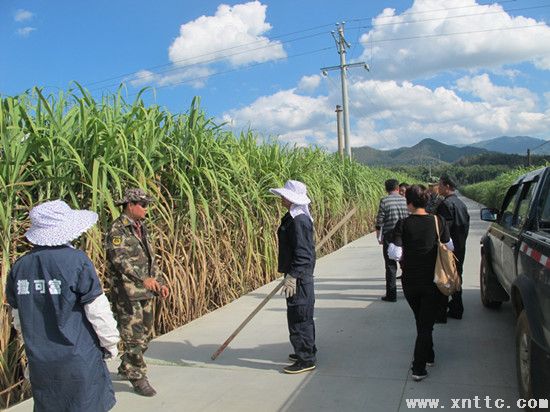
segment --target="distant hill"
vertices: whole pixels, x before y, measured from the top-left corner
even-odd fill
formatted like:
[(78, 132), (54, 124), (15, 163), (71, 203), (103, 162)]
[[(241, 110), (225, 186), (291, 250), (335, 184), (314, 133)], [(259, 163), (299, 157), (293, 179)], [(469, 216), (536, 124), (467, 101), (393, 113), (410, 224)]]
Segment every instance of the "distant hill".
[(352, 148), (352, 157), (359, 162), (365, 164), (378, 166), (407, 165), (419, 165), (452, 163), (464, 157), (486, 153), (487, 149), (468, 146), (460, 147), (445, 144), (432, 139), (425, 139), (411, 147), (405, 147), (389, 150), (379, 150), (368, 146)]
[[(527, 149), (534, 149), (547, 141), (540, 139), (527, 136), (516, 136), (512, 137), (508, 136), (502, 136), (496, 138), (478, 142), (464, 147), (471, 147), (482, 148), (490, 151), (511, 154), (517, 154), (526, 155)], [(550, 143), (549, 143), (535, 150), (531, 150), (533, 155), (539, 155), (550, 154)]]

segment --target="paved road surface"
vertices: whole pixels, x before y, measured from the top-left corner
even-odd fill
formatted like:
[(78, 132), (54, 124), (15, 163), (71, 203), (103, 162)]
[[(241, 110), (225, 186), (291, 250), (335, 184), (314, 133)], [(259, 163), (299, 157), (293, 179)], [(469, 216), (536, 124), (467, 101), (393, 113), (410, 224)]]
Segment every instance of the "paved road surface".
[[(291, 350), (287, 334), (284, 298), (277, 296), (258, 314), (215, 362), (209, 358), (216, 349), (276, 284), (272, 283), (218, 310), (154, 340), (147, 354), (150, 380), (159, 393), (155, 398), (144, 398), (133, 393), (128, 382), (117, 380), (116, 374), (112, 374), (118, 402), (114, 411), (323, 411), (409, 411), (407, 399), (421, 398), (438, 399), (445, 409), (452, 409), (452, 399), (470, 400), (472, 410), (489, 410), (486, 403), (489, 396), (493, 411), (496, 399), (502, 399), (512, 412), (516, 409), (517, 394), (514, 353), (514, 318), (509, 302), (496, 312), (484, 309), (479, 300), (479, 240), (487, 225), (479, 220), (479, 204), (466, 200), (473, 220), (467, 248), (464, 288), (465, 315), (461, 321), (450, 319), (448, 324), (435, 326), (434, 337), (437, 364), (429, 370), (429, 377), (420, 383), (412, 381), (409, 370), (415, 337), (414, 317), (400, 290), (397, 303), (381, 302), (380, 298), (384, 293), (384, 269), (381, 249), (372, 233), (333, 253), (318, 260), (316, 271), (316, 316), (318, 356), (318, 366), (315, 372), (290, 376), (280, 372)], [(32, 410), (32, 400), (11, 409), (15, 412)], [(117, 364), (110, 364), (110, 369), (115, 372)]]

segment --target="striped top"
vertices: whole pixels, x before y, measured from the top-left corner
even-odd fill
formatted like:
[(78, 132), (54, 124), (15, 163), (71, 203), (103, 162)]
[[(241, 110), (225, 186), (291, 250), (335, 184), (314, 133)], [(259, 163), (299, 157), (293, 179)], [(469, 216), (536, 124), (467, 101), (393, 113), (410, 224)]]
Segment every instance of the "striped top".
[(393, 230), (398, 220), (405, 218), (409, 215), (405, 198), (397, 193), (392, 193), (380, 200), (380, 202), (376, 222), (376, 229), (381, 231), (384, 238), (388, 238), (388, 236)]

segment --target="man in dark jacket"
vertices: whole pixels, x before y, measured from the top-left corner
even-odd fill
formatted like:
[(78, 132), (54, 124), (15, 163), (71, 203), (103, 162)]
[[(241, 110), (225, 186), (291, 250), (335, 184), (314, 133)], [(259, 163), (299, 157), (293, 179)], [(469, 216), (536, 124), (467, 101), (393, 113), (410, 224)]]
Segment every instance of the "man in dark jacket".
[(396, 302), (397, 293), (396, 290), (396, 284), (397, 262), (388, 258), (388, 246), (392, 242), (391, 235), (398, 220), (406, 218), (409, 214), (405, 198), (399, 194), (399, 184), (397, 180), (393, 179), (385, 180), (385, 188), (388, 195), (381, 199), (380, 202), (376, 222), (376, 231), (378, 242), (383, 245), (383, 253), (385, 264), (386, 290), (386, 295), (380, 299), (390, 302)]
[(282, 204), (289, 210), (282, 219), (278, 232), (279, 253), (278, 258), (278, 271), (285, 274), (284, 285), (282, 290), (286, 297), (287, 309), (287, 317), (290, 340), (295, 352), (288, 357), (294, 364), (283, 369), (285, 373), (294, 374), (309, 371), (315, 368), (316, 357), (314, 313), (314, 290), (313, 275), (316, 258), (312, 217), (307, 206), (311, 202), (307, 195), (306, 185), (298, 181), (288, 180), (283, 188), (269, 189), (272, 193), (281, 196)]
[(108, 262), (106, 275), (112, 283), (111, 298), (124, 346), (121, 365), (118, 370), (120, 375), (129, 379), (137, 393), (144, 396), (154, 396), (156, 392), (146, 378), (146, 366), (143, 355), (146, 350), (153, 331), (153, 298), (158, 295), (165, 299), (170, 293), (163, 280), (155, 260), (155, 255), (144, 222), (148, 206), (152, 200), (142, 189), (127, 189), (124, 198), (115, 203), (123, 206), (123, 213), (113, 223), (107, 236), (106, 246)]
[[(466, 242), (469, 230), (469, 225), (470, 217), (466, 206), (457, 196), (455, 192), (456, 188), (456, 183), (449, 176), (443, 175), (439, 181), (439, 192), (444, 198), (439, 205), (436, 213), (445, 219), (449, 229), (450, 235), (454, 245), (454, 253), (457, 259), (457, 267), (462, 282), (463, 267), (465, 256), (466, 246)], [(448, 306), (448, 312), (442, 314), (438, 319), (439, 322), (445, 322), (447, 316), (457, 319), (461, 319), (464, 311), (462, 299), (462, 291), (458, 291), (453, 294), (451, 300), (447, 303), (447, 297), (444, 297), (444, 306), (442, 310), (446, 311)]]

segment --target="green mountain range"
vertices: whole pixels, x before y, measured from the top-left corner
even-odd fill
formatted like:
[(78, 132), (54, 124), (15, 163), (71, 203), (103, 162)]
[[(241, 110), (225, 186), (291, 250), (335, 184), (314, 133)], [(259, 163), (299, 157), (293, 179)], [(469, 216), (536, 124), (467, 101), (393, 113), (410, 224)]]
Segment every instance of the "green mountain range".
[(406, 147), (390, 150), (379, 150), (366, 146), (362, 147), (352, 148), (352, 157), (360, 163), (376, 166), (409, 165), (426, 165), (430, 164), (434, 165), (442, 163), (452, 163), (463, 157), (485, 153), (489, 152), (484, 148), (465, 147), (461, 148), (451, 145), (444, 144), (433, 139), (425, 139), (411, 147)]
[(358, 162), (374, 166), (421, 165), (435, 165), (455, 162), (466, 157), (497, 152), (502, 153), (514, 153), (525, 155), (528, 148), (537, 148), (531, 151), (533, 155), (539, 155), (550, 154), (550, 144), (539, 147), (547, 141), (525, 136), (510, 137), (504, 136), (480, 142), (467, 146), (458, 146), (445, 144), (433, 139), (425, 139), (413, 146), (389, 150), (380, 150), (367, 146), (352, 148), (352, 155)]
[(512, 137), (508, 136), (502, 136), (497, 138), (481, 141), (467, 146), (473, 147), (482, 148), (491, 151), (512, 154), (517, 154), (526, 155), (527, 149), (531, 149), (531, 154), (536, 155), (541, 155), (550, 154), (550, 143), (544, 140), (527, 136), (516, 136)]

